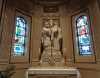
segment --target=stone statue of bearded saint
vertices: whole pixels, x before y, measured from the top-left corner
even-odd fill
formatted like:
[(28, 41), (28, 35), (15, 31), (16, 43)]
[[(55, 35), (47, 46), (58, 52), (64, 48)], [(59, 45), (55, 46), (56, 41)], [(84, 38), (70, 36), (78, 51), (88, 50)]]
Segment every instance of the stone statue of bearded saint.
[(50, 54), (52, 50), (52, 53), (54, 56), (58, 54), (58, 56), (62, 56), (63, 54), (62, 49), (62, 45), (63, 41), (62, 38), (61, 29), (57, 21), (50, 20), (48, 21), (47, 21), (44, 23), (45, 25), (42, 30), (42, 34), (41, 45), (41, 49), (40, 58), (38, 59), (41, 59), (42, 53), (44, 56), (44, 54), (48, 56), (52, 55)]

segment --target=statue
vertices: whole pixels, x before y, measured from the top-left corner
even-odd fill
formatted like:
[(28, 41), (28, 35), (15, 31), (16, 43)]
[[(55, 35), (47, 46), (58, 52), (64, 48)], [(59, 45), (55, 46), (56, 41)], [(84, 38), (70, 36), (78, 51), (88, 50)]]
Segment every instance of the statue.
[(41, 42), (41, 50), (39, 60), (41, 60), (47, 62), (51, 64), (55, 64), (53, 63), (60, 61), (62, 59), (63, 53), (62, 48), (63, 40), (61, 32), (62, 32), (60, 26), (59, 27), (59, 23), (58, 19), (46, 19), (48, 20), (44, 20), (44, 24), (42, 29)]

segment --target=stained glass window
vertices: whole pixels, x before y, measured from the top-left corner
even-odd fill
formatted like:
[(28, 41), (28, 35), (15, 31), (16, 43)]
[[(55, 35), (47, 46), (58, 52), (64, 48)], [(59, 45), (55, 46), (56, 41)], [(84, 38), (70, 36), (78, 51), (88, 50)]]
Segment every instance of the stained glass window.
[(13, 42), (13, 55), (16, 56), (24, 56), (26, 51), (26, 47), (27, 37), (27, 24), (26, 20), (22, 17), (17, 17), (16, 20), (16, 25), (14, 37)]
[(76, 25), (77, 35), (76, 41), (77, 39), (78, 47), (79, 55), (83, 55), (81, 56), (88, 55), (92, 55), (93, 53), (93, 48), (91, 34), (91, 30), (90, 29), (88, 16), (84, 15), (80, 16), (76, 21)]

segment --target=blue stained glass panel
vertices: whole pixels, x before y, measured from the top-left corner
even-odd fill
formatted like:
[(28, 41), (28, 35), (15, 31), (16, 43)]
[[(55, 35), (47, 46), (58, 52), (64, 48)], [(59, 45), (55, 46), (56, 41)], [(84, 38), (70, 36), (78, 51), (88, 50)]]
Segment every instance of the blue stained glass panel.
[(88, 35), (87, 36), (85, 35), (81, 35), (83, 36), (79, 36), (79, 44), (82, 45), (89, 45), (90, 43), (90, 39)]
[(15, 39), (13, 47), (14, 53), (13, 52), (14, 56), (21, 56), (25, 55), (25, 52), (26, 48), (25, 50), (26, 44), (26, 39), (27, 33), (26, 35), (27, 29), (27, 23), (24, 18), (20, 17), (17, 17), (16, 20), (16, 24), (15, 35), (14, 39)]
[(88, 24), (87, 17), (88, 16), (83, 16), (78, 19), (77, 20), (77, 27), (80, 27)]
[(24, 19), (19, 17), (17, 17), (16, 25), (21, 27), (25, 28), (26, 23)]
[(87, 45), (88, 46), (84, 46), (80, 47), (80, 54), (83, 55), (87, 55), (91, 54), (92, 49), (91, 48), (91, 47)]
[(90, 34), (91, 31), (89, 29), (89, 24), (88, 17), (84, 15), (82, 16), (80, 16), (76, 21), (76, 25), (77, 35), (77, 39), (79, 50), (79, 54), (82, 55), (91, 55), (93, 52), (92, 44), (92, 40)]
[(25, 36), (25, 29), (20, 27), (16, 26), (16, 35), (20, 35)]
[(18, 52), (19, 53), (24, 52), (24, 46), (23, 45), (15, 44), (14, 47), (14, 52)]
[(17, 43), (20, 44), (25, 44), (25, 38), (22, 36), (15, 36), (15, 40), (17, 40)]

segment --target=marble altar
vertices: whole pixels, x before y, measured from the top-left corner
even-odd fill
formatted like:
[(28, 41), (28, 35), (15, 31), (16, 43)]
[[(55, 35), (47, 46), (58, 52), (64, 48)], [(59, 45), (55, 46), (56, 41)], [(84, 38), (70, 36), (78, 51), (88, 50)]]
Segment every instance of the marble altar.
[(29, 78), (29, 75), (34, 75), (32, 76), (41, 75), (65, 75), (63, 76), (71, 75), (75, 75), (78, 77), (76, 78), (81, 78), (81, 77), (80, 73), (78, 69), (73, 67), (29, 67), (31, 68), (27, 69), (26, 74), (26, 78)]

